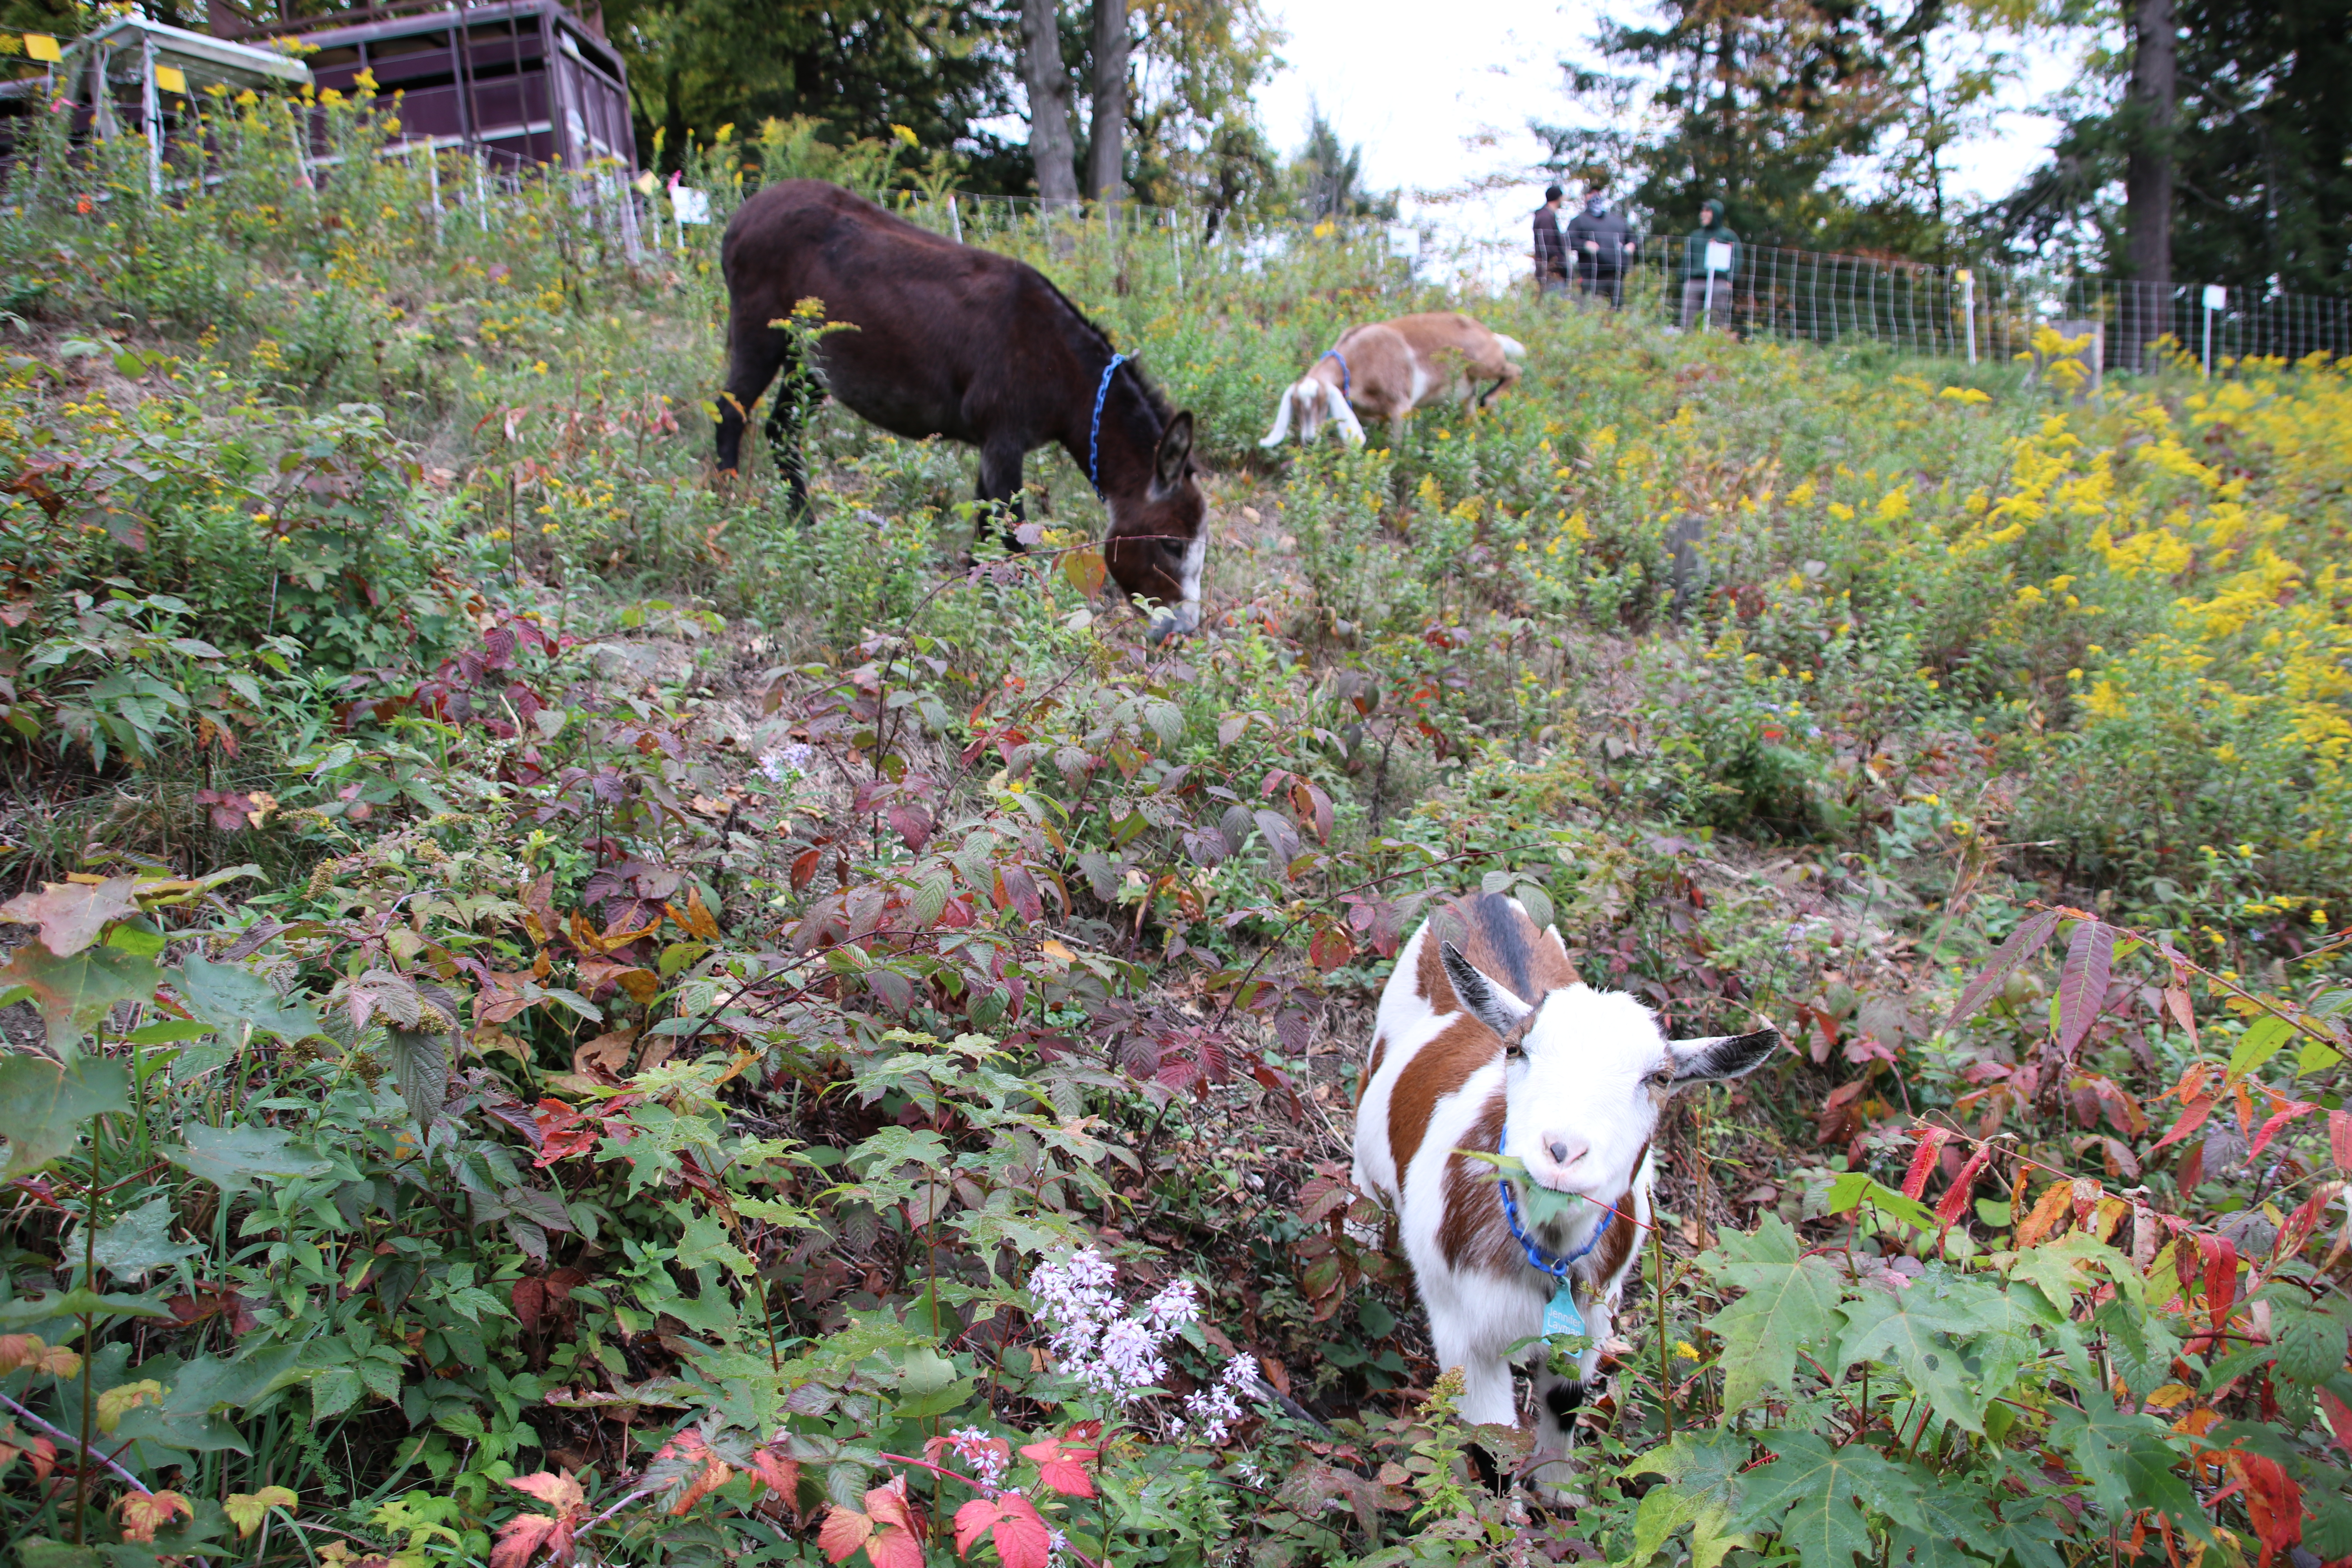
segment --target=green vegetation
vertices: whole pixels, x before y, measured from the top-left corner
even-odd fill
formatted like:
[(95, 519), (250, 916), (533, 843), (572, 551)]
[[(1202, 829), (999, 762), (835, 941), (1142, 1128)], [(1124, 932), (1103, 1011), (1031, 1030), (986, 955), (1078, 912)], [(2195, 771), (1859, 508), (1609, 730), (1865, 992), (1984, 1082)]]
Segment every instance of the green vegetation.
[[(971, 456), (816, 417), (814, 520), (794, 526), (765, 470), (710, 480), (704, 411), (721, 370), (711, 232), (632, 260), (593, 188), (555, 178), (485, 211), (441, 210), (361, 105), (333, 110), (342, 161), (306, 187), (277, 107), (215, 103), (220, 180), (159, 204), (134, 150), (26, 160), (0, 224), (15, 316), (0, 367), (0, 1114), (11, 1225), (0, 1242), (0, 1510), (22, 1568), (478, 1563), (1298, 1563), (1550, 1559), (1990, 1568), (2352, 1556), (2343, 1228), (2352, 608), (2344, 580), (2352, 379), (2326, 364), (2172, 373), (2078, 397), (2067, 345), (1966, 379), (1876, 351), (1800, 352), (1497, 298), (1475, 308), (1529, 347), (1528, 379), (1486, 416), (1424, 411), (1402, 449), (1257, 451), (1276, 394), (1346, 321), (1433, 302), (1377, 244), (1302, 230), (1253, 256), (1003, 225), (980, 234), (1037, 258), (1201, 419), (1213, 518), (1209, 637), (1160, 651), (1100, 592), (1097, 502), (1060, 454), (1034, 460), (1035, 545), (1011, 559), (971, 539)], [(1744, 1084), (1678, 1102), (1662, 1131), (1662, 1223), (1630, 1289), (1614, 1415), (1583, 1440), (1582, 1504), (1555, 1516), (1480, 1485), (1465, 1440), (1510, 1463), (1525, 1434), (1465, 1432), (1372, 1206), (1346, 1185), (1349, 1105), (1378, 984), (1431, 896), (1508, 889), (1559, 929), (1589, 979), (1635, 992), (1689, 1032), (1777, 1019), (1798, 1048)], [(817, 172), (878, 184), (881, 148), (833, 152), (784, 130), (693, 154), (700, 184)]]

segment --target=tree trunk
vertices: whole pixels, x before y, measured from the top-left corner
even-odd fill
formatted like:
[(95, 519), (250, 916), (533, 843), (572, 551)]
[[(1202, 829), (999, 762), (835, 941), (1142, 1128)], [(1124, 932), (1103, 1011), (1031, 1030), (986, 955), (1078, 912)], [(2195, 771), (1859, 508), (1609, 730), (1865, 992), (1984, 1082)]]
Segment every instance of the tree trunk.
[(1127, 81), (1130, 46), (1128, 0), (1094, 0), (1093, 69), (1095, 74), (1086, 194), (1098, 200), (1116, 203), (1123, 184), (1123, 132), (1127, 110)]
[(1022, 10), (1022, 68), (1030, 103), (1030, 143), (1039, 195), (1049, 207), (1075, 205), (1077, 196), (1069, 79), (1061, 53), (1055, 0), (1024, 0)]
[(2145, 346), (2169, 329), (2174, 166), (2171, 140), (2175, 119), (2177, 33), (2174, 0), (2134, 0), (2135, 45), (2128, 102), (2133, 113), (2126, 179), (2126, 269), (2123, 365), (2135, 370), (2144, 369)]

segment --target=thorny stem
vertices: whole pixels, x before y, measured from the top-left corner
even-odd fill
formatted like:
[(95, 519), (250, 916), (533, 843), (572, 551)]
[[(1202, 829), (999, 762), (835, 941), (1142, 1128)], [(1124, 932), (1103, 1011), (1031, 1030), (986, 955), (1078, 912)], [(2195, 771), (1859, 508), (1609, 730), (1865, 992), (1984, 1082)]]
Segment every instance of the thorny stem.
[(50, 1423), (6, 1394), (0, 1393), (0, 1403), (18, 1416), (59, 1440), (75, 1445), (85, 1460), (95, 1458), (100, 1465), (111, 1471), (126, 1485), (142, 1495), (152, 1495), (151, 1489), (113, 1458), (100, 1452), (82, 1445), (69, 1433)]
[[(76, 1482), (75, 1544), (84, 1544), (91, 1450), (89, 1436), (94, 1416), (94, 1331), (92, 1313), (80, 1312), (83, 1395)], [(85, 1243), (84, 1290), (95, 1290), (96, 1191), (100, 1184), (100, 1123), (94, 1120), (91, 1127), (90, 1178), (84, 1200), (81, 1219)]]

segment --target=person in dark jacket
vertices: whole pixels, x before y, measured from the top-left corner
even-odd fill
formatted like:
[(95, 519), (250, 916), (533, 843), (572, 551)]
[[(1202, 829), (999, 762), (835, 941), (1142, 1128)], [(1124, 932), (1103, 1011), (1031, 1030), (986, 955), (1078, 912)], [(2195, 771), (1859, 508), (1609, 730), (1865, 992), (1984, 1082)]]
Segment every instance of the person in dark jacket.
[(1588, 298), (1607, 298), (1612, 309), (1622, 305), (1623, 271), (1630, 263), (1635, 244), (1623, 214), (1608, 207), (1604, 186), (1597, 180), (1587, 185), (1582, 208), (1568, 226), (1565, 237), (1569, 253), (1576, 263), (1580, 293)]
[[(1738, 236), (1727, 225), (1723, 203), (1712, 198), (1702, 203), (1699, 226), (1686, 237), (1680, 324), (1685, 331), (1704, 317), (1711, 322), (1728, 315), (1738, 258)], [(1727, 264), (1713, 270), (1711, 294), (1708, 253), (1714, 244), (1728, 247)]]
[(1533, 257), (1539, 298), (1566, 292), (1569, 286), (1568, 255), (1557, 219), (1564, 194), (1559, 185), (1554, 184), (1546, 188), (1544, 204), (1533, 213)]

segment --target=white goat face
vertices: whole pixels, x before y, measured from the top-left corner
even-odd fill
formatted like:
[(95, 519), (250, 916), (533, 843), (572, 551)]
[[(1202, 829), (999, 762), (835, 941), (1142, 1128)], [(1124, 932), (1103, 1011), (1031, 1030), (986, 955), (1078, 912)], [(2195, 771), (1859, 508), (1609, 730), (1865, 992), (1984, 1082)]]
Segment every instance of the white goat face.
[(1550, 991), (1533, 1007), (1473, 965), (1449, 942), (1440, 954), (1456, 997), (1465, 1009), (1505, 1040), (1507, 1114), (1504, 1152), (1521, 1161), (1536, 1183), (1611, 1205), (1629, 1189), (1668, 1095), (1685, 1084), (1738, 1078), (1768, 1061), (1781, 1042), (1776, 1030), (1668, 1042), (1651, 1011), (1627, 994), (1598, 992), (1580, 984)]

